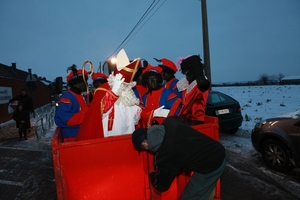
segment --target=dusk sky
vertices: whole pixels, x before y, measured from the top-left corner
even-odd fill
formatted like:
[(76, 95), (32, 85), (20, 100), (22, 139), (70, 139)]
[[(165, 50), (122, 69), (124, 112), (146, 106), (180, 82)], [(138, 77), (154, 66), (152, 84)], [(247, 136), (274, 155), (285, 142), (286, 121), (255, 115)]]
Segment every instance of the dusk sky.
[[(203, 48), (201, 10), (201, 2), (197, 0), (102, 0), (0, 0), (0, 63), (11, 66), (11, 63), (17, 63), (17, 68), (26, 71), (31, 68), (33, 73), (52, 81), (58, 76), (62, 76), (65, 81), (67, 67), (75, 64), (81, 69), (83, 62), (88, 59), (95, 65), (95, 72), (108, 57), (121, 48), (125, 49), (129, 59), (142, 58), (147, 60), (152, 65), (158, 65), (154, 58), (167, 58), (176, 63), (178, 58), (190, 55), (199, 54), (203, 59)], [(256, 81), (262, 74), (275, 75), (281, 73), (287, 76), (300, 74), (300, 0), (207, 0), (207, 10), (212, 83), (239, 81)], [(138, 23), (152, 3), (154, 7), (139, 24)], [(182, 78), (182, 74), (177, 74), (178, 78)], [(129, 38), (128, 34), (133, 31)]]

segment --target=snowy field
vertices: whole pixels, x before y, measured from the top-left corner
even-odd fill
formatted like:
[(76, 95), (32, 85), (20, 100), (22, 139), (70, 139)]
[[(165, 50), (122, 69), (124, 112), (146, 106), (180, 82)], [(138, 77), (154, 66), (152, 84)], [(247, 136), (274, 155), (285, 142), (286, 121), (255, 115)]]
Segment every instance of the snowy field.
[[(241, 129), (251, 131), (254, 126), (256, 122), (262, 119), (292, 113), (299, 112), (300, 108), (300, 85), (275, 85), (271, 86), (249, 86), (227, 87), (215, 87), (212, 89), (224, 93), (236, 99), (240, 104), (242, 108), (242, 113), (244, 120)], [(249, 117), (244, 117), (247, 115)]]

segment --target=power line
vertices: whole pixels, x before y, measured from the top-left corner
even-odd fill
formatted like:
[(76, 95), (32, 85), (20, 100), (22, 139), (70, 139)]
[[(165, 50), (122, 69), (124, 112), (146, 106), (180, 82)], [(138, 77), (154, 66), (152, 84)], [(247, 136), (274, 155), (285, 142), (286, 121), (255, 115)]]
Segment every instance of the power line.
[[(151, 4), (147, 9), (139, 20), (130, 32), (121, 43), (106, 60), (107, 60), (118, 51), (120, 50), (122, 46), (125, 46), (124, 42), (125, 43), (126, 41), (126, 44), (131, 40), (127, 41), (128, 39), (132, 34), (140, 25), (151, 12), (158, 4), (161, 1), (159, 0), (156, 3), (156, 0), (154, 0)], [(166, 0), (165, 0), (155, 11), (148, 19), (138, 30), (133, 36), (145, 25), (148, 21), (157, 11), (162, 5), (163, 4), (164, 4)]]
[[(166, 0), (161, 4), (160, 5), (154, 12), (155, 13), (151, 13), (153, 14), (147, 19), (148, 20), (144, 22), (140, 27), (129, 40), (125, 41), (127, 42), (123, 44), (125, 45), (122, 46), (124, 46), (138, 33), (141, 29), (152, 17), (159, 9), (165, 2)], [(149, 14), (148, 12), (147, 16)], [(154, 7), (151, 9), (152, 10)]]

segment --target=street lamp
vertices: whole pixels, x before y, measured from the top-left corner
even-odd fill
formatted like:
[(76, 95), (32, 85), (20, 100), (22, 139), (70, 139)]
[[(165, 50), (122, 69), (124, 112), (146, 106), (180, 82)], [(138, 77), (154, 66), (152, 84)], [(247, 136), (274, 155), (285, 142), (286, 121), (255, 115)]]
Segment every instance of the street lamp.
[(102, 66), (102, 69), (103, 73), (107, 75), (111, 74), (112, 71), (113, 73), (115, 66), (116, 68), (116, 58), (114, 57), (110, 59), (105, 61)]

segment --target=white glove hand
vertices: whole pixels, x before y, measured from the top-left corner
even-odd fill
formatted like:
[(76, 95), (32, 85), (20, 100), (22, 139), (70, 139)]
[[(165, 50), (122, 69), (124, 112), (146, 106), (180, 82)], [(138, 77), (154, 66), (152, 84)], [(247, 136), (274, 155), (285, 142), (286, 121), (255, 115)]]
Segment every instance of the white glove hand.
[(170, 111), (169, 109), (164, 109), (163, 110), (164, 106), (162, 106), (160, 107), (155, 110), (154, 111), (153, 117), (167, 117)]
[(115, 76), (112, 88), (112, 92), (113, 92), (118, 95), (119, 93), (118, 91), (121, 85), (124, 81), (126, 79), (122, 78), (123, 76), (122, 74), (118, 73), (119, 74), (115, 74), (117, 75)]

